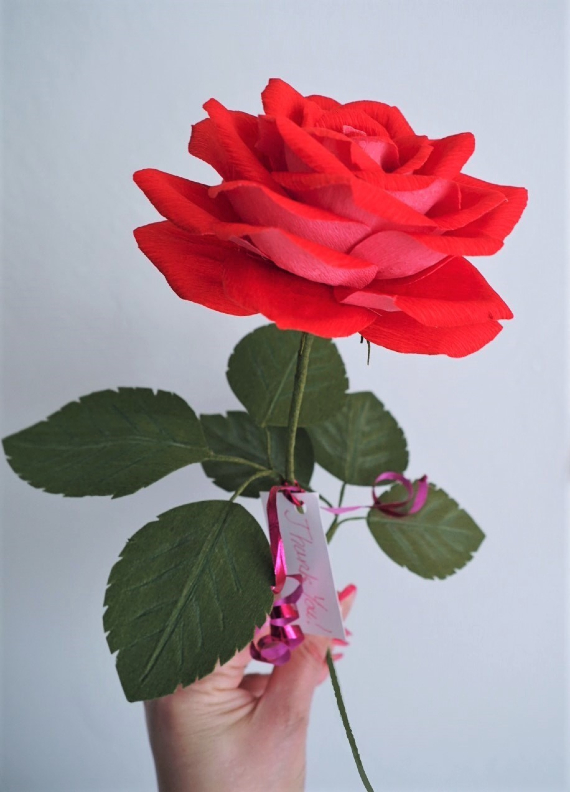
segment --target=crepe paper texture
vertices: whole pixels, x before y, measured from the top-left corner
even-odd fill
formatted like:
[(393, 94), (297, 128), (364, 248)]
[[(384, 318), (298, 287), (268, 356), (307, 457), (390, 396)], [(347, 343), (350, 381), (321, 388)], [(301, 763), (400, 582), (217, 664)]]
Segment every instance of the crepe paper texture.
[[(410, 452), (398, 421), (372, 392), (350, 392), (345, 366), (332, 338), (352, 335), (397, 352), (461, 357), (477, 351), (496, 336), (511, 310), (466, 257), (495, 254), (522, 215), (527, 190), (485, 182), (462, 173), (475, 145), (470, 132), (434, 139), (416, 133), (398, 109), (376, 101), (341, 102), (319, 95), (302, 96), (284, 81), (272, 78), (262, 94), (263, 113), (257, 116), (227, 109), (213, 98), (204, 105), (209, 117), (194, 125), (188, 150), (217, 169), (222, 181), (212, 187), (151, 169), (137, 171), (134, 179), (165, 219), (136, 229), (136, 242), (180, 297), (235, 317), (260, 314), (272, 321), (239, 340), (228, 362), (227, 382), (244, 409), (199, 417), (182, 397), (167, 392), (131, 387), (96, 392), (70, 402), (48, 418), (3, 439), (8, 462), (22, 479), (38, 489), (67, 496), (126, 496), (189, 464), (197, 464), (231, 498), (179, 505), (143, 526), (126, 544), (110, 574), (104, 601), (104, 627), (126, 697), (130, 702), (163, 696), (204, 676), (249, 644), (253, 656), (276, 664), (286, 662), (307, 633), (319, 632), (344, 642), (345, 634), (335, 592), (327, 546), (344, 523), (357, 520), (368, 527), (378, 549), (379, 578), (386, 559), (426, 580), (447, 578), (470, 562), (485, 536), (466, 511), (425, 476), (414, 484), (406, 475)], [(362, 784), (371, 791), (346, 712), (331, 651), (326, 659), (342, 721)], [(310, 489), (316, 464), (341, 483), (336, 503)], [(235, 500), (268, 495), (269, 542), (256, 518)], [(367, 508), (344, 504), (348, 486), (371, 488)], [(325, 539), (320, 501), (331, 514)], [(373, 485), (388, 487), (380, 495)]]
[(355, 101), (344, 103), (320, 95), (303, 96), (281, 79), (271, 79), (262, 93), (263, 114), (257, 115), (227, 109), (214, 98), (203, 105), (209, 117), (193, 125), (188, 152), (210, 164), (223, 180), (213, 187), (149, 168), (135, 172), (135, 181), (165, 220), (135, 230), (138, 244), (180, 297), (235, 316), (261, 313), (282, 329), (296, 329), (330, 339), (360, 333), (372, 343), (403, 353), (442, 354), (462, 358), (489, 343), (501, 331), (501, 321), (512, 318), (511, 310), (466, 257), (496, 254), (518, 221), (527, 203), (526, 189), (490, 183), (462, 173), (476, 145), (469, 131), (436, 140), (415, 132), (399, 109), (377, 101)]

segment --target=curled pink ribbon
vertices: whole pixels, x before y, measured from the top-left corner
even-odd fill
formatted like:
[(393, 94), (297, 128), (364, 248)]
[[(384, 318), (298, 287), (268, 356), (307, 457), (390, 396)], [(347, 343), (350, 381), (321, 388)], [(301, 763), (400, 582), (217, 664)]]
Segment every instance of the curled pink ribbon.
[(291, 658), (291, 650), (303, 642), (304, 636), (301, 626), (292, 624), (299, 616), (297, 603), (303, 593), (302, 576), (298, 574), (288, 575), (282, 536), (280, 531), (277, 507), (277, 493), (282, 492), (296, 507), (302, 507), (302, 502), (294, 495), (305, 491), (296, 483), (292, 485), (275, 486), (271, 488), (267, 504), (270, 544), (275, 576), (275, 585), (271, 587), (274, 594), (280, 594), (288, 577), (297, 580), (297, 585), (291, 593), (274, 601), (269, 619), (270, 633), (250, 643), (250, 653), (253, 659), (279, 666), (285, 664)]
[[(375, 509), (393, 517), (399, 518), (416, 513), (425, 505), (428, 494), (428, 479), (425, 475), (418, 481), (417, 490), (414, 494), (414, 488), (411, 480), (396, 472), (386, 472), (379, 475), (375, 481), (372, 489), (373, 505), (367, 505), (336, 507), (323, 507), (324, 510), (336, 515), (344, 514), (364, 508), (369, 509)], [(404, 486), (408, 494), (407, 500), (392, 502), (382, 502), (376, 492), (376, 485), (387, 481), (396, 481)]]

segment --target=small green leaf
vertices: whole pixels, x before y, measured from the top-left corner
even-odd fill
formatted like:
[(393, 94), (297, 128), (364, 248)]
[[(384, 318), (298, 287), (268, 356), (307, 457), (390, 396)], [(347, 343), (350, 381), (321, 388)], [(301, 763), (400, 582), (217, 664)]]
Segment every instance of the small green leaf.
[(13, 470), (31, 485), (49, 492), (71, 496), (110, 495), (118, 497), (130, 494), (189, 464), (202, 461), (209, 453), (200, 424), (193, 410), (179, 397), (171, 393), (143, 388), (121, 388), (92, 393), (66, 405), (45, 420), (4, 439), (4, 449)]
[(172, 693), (179, 684), (186, 686), (210, 673), (218, 661), (223, 664), (252, 640), (256, 626), (261, 626), (272, 606), (272, 567), (268, 543), (259, 524), (241, 505), (224, 501), (204, 501), (181, 506), (160, 515), (157, 521), (147, 524), (128, 541), (110, 574), (105, 600), (104, 626), (111, 653), (118, 651), (117, 670), (128, 701), (147, 700)]
[[(229, 411), (227, 415), (202, 415), (200, 419), (208, 445), (215, 454), (244, 458), (261, 466), (275, 471), (275, 475), (259, 479), (250, 484), (242, 494), (248, 497), (258, 497), (260, 492), (267, 491), (275, 484), (279, 484), (285, 476), (287, 441), (287, 429), (279, 427), (260, 428), (246, 412)], [(228, 462), (203, 461), (204, 472), (213, 480), (216, 485), (227, 491), (233, 492), (255, 472), (254, 467)], [(314, 456), (311, 442), (307, 431), (301, 428), (297, 433), (295, 452), (295, 467), (299, 483), (304, 487), (309, 487), (314, 465)]]
[(317, 463), (340, 480), (352, 485), (371, 486), (379, 474), (386, 471), (404, 472), (408, 464), (408, 455), (405, 437), (401, 428), (393, 417), (370, 391), (346, 395), (343, 408), (326, 422), (310, 427), (309, 432), (312, 440)]
[[(282, 331), (272, 324), (255, 330), (239, 342), (229, 360), (227, 378), (234, 393), (259, 426), (287, 426), (301, 333), (294, 331)], [(299, 426), (306, 426), (320, 422), (335, 414), (343, 405), (348, 382), (343, 362), (338, 351), (331, 340), (316, 337), (310, 354), (308, 375), (300, 415)]]
[[(373, 536), (383, 551), (398, 564), (425, 578), (447, 578), (468, 563), (481, 544), (485, 535), (466, 512), (442, 490), (430, 483), (426, 505), (415, 514), (400, 518), (393, 518), (377, 510), (369, 510), (368, 524)], [(405, 499), (406, 493), (401, 485), (397, 485), (381, 496), (382, 502), (391, 502)]]

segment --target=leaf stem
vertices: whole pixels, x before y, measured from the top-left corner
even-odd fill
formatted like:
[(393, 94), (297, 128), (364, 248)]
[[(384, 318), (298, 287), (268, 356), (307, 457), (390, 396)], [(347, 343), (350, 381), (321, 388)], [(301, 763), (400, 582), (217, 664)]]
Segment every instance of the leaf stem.
[(234, 464), (238, 464), (247, 465), (255, 469), (260, 470), (266, 470), (267, 468), (260, 464), (243, 458), (231, 456), (219, 455), (214, 454), (214, 455), (208, 457), (203, 461), (208, 462), (222, 462)]
[(288, 423), (288, 439), (286, 469), (286, 478), (289, 484), (295, 483), (294, 464), (294, 455), (297, 430), (303, 395), (307, 378), (310, 352), (314, 337), (307, 333), (302, 333), (299, 348), (290, 409)]
[[(333, 506), (332, 502), (327, 499), (326, 497), (321, 494), (319, 494), (319, 499), (325, 503), (328, 507), (332, 508)], [(314, 491), (309, 489), (308, 491)]]
[(364, 787), (369, 792), (374, 792), (363, 766), (355, 739), (350, 725), (342, 696), (336, 671), (330, 650), (327, 650), (326, 658), (337, 705), (354, 759), (359, 774)]
[[(344, 520), (340, 521), (338, 515), (336, 515), (328, 530), (327, 529), (326, 537), (328, 544), (332, 540), (339, 526)], [(343, 482), (340, 490), (338, 506), (339, 507), (341, 506), (343, 501), (347, 485), (346, 482)]]
[(232, 502), (236, 500), (245, 490), (252, 482), (260, 478), (272, 476), (276, 475), (274, 471), (267, 469), (263, 469), (255, 473), (243, 482), (240, 486), (234, 493), (229, 500)]

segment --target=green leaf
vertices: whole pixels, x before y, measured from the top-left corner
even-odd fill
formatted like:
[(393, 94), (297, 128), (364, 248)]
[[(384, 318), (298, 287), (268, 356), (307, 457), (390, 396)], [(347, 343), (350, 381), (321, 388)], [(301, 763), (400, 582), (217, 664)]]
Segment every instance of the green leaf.
[[(248, 486), (242, 495), (249, 497), (258, 497), (260, 492), (267, 491), (275, 484), (279, 484), (285, 476), (287, 440), (287, 429), (279, 427), (260, 428), (246, 412), (229, 411), (227, 415), (204, 415), (200, 417), (206, 440), (211, 450), (217, 455), (240, 457), (275, 471), (275, 475), (258, 479)], [(227, 462), (203, 461), (204, 472), (222, 489), (233, 492), (255, 472), (255, 467)], [(305, 488), (309, 486), (314, 466), (314, 456), (311, 442), (307, 431), (301, 428), (297, 433), (295, 452), (295, 467), (299, 483)]]
[[(239, 342), (229, 360), (227, 378), (234, 393), (259, 426), (287, 426), (301, 333), (294, 331), (282, 331), (272, 324), (255, 330)], [(299, 426), (306, 426), (321, 422), (334, 414), (342, 407), (348, 383), (343, 362), (337, 349), (330, 340), (316, 337), (310, 355), (308, 375), (300, 415)]]
[[(418, 513), (400, 518), (393, 518), (377, 510), (369, 510), (368, 525), (375, 539), (383, 551), (398, 564), (425, 578), (447, 578), (468, 563), (481, 544), (485, 535), (466, 512), (442, 490), (430, 484), (426, 503)], [(382, 502), (391, 502), (405, 499), (406, 493), (401, 485), (397, 485), (381, 496)]]
[(92, 393), (66, 405), (45, 420), (4, 439), (4, 449), (13, 470), (31, 485), (49, 492), (72, 496), (107, 495), (118, 497), (133, 493), (186, 465), (202, 461), (209, 453), (200, 424), (193, 410), (179, 397), (171, 393), (143, 388), (120, 388)]
[(210, 673), (218, 660), (224, 664), (253, 638), (255, 627), (262, 625), (272, 606), (272, 567), (268, 543), (259, 524), (241, 505), (224, 501), (204, 501), (174, 508), (142, 528), (128, 541), (110, 574), (105, 600), (104, 626), (111, 652), (117, 652), (117, 670), (128, 701), (147, 700), (172, 693), (179, 684), (186, 686)]
[(346, 395), (343, 408), (326, 422), (310, 427), (309, 432), (312, 440), (317, 463), (343, 482), (354, 485), (371, 486), (378, 475), (386, 471), (404, 472), (408, 464), (408, 455), (405, 437), (401, 428), (393, 417), (370, 391)]

